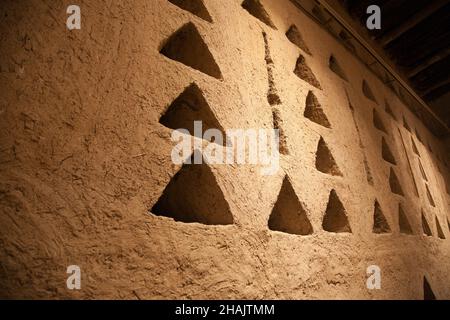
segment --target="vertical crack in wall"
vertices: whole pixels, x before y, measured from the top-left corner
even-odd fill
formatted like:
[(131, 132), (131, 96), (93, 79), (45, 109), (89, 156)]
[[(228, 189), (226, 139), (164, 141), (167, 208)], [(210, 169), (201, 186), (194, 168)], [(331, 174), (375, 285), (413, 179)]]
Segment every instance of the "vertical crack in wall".
[(373, 217), (374, 219), (372, 232), (378, 234), (386, 233), (390, 233), (391, 231), (390, 227), (378, 201), (376, 200), (375, 199), (374, 209), (374, 213)]
[(323, 220), (322, 225), (323, 229), (328, 232), (341, 233), (351, 233), (352, 231), (349, 224), (346, 211), (335, 190), (333, 189), (330, 193), (329, 199), (326, 210)]
[(278, 105), (282, 103), (277, 91), (274, 78), (274, 63), (271, 57), (271, 56), (269, 44), (267, 33), (263, 31), (262, 33), (264, 41), (265, 47), (265, 60), (267, 69), (268, 79), (268, 84), (269, 88), (268, 90), (267, 97), (268, 101), (271, 106)]
[(168, 0), (168, 1), (182, 9), (187, 11), (197, 16), (202, 19), (211, 23), (213, 22), (213, 21), (205, 5), (202, 0)]
[(265, 10), (263, 6), (260, 2), (260, 0), (244, 0), (241, 6), (253, 16), (267, 25), (276, 30), (277, 30), (276, 26), (275, 26), (266, 10)]
[(279, 131), (279, 149), (280, 153), (284, 155), (288, 155), (289, 153), (288, 147), (287, 144), (287, 138), (284, 132), (283, 125), (283, 121), (279, 110), (273, 107), (272, 111), (273, 123), (273, 127)]
[(398, 213), (399, 221), (399, 225), (400, 233), (401, 233), (409, 235), (413, 235), (413, 231), (412, 230), (411, 225), (407, 216), (401, 204), (399, 204)]
[(420, 160), (421, 159), (417, 159), (418, 161), (419, 168), (421, 172), (423, 179), (428, 182), (428, 178), (424, 169)]
[(183, 64), (220, 80), (223, 79), (221, 71), (209, 49), (195, 26), (191, 21), (179, 29), (166, 40), (160, 52), (162, 54), (168, 58)]
[(427, 196), (428, 199), (431, 206), (436, 207), (436, 205), (429, 188), (428, 184), (425, 183), (426, 190)]
[(412, 136), (411, 135), (411, 140), (413, 152), (420, 157), (420, 154), (416, 144)]
[(363, 155), (363, 162), (366, 175), (366, 178), (369, 185), (374, 186), (374, 182), (373, 178), (368, 162), (367, 156), (365, 151), (365, 147), (362, 141), (361, 134), (358, 124), (357, 124), (355, 112), (354, 108), (350, 100), (347, 90), (345, 90), (348, 105), (351, 112), (352, 118), (357, 132), (358, 138), (359, 146)]
[(311, 53), (302, 36), (300, 32), (296, 26), (292, 24), (286, 33), (286, 36), (289, 40), (291, 42), (297, 46), (299, 48), (309, 55), (311, 55)]
[(288, 177), (285, 176), (276, 202), (270, 216), (268, 224), (270, 230), (299, 235), (309, 235), (313, 233), (313, 229), (304, 206), (300, 201), (297, 196)]

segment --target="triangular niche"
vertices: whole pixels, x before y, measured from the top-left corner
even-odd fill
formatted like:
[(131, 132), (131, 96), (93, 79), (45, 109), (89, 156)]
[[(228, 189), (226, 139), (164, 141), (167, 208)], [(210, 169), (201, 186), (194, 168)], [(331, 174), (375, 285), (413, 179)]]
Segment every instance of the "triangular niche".
[(425, 276), (424, 279), (423, 284), (424, 300), (436, 300), (436, 297), (429, 283), (426, 278)]
[(329, 68), (342, 79), (346, 81), (348, 81), (348, 78), (343, 69), (337, 60), (332, 54), (329, 59)]
[(320, 137), (316, 153), (316, 158), (315, 165), (317, 170), (323, 173), (329, 174), (335, 176), (343, 176), (328, 146), (322, 137)]
[(416, 144), (412, 136), (411, 135), (412, 148), (414, 153), (420, 157), (420, 153), (419, 152)]
[(296, 62), (296, 65), (294, 70), (294, 74), (298, 76), (299, 78), (313, 86), (321, 90), (322, 90), (322, 88), (319, 82), (308, 65), (307, 65), (305, 57), (302, 55), (300, 55)]
[(302, 50), (309, 55), (311, 55), (311, 53), (304, 40), (300, 32), (296, 26), (292, 24), (286, 33), (286, 37), (294, 44)]
[(374, 102), (377, 103), (377, 101), (374, 95), (372, 90), (369, 86), (366, 80), (363, 80), (362, 85), (362, 90), (365, 97)]
[[(178, 129), (187, 129), (193, 137), (194, 135), (194, 121), (202, 121), (202, 130), (201, 135), (197, 138), (202, 138), (205, 131), (209, 129), (217, 129), (221, 131), (223, 139), (225, 140), (225, 133), (205, 98), (200, 88), (194, 83), (192, 83), (171, 103), (165, 112), (161, 117), (159, 121), (162, 125), (175, 130)], [(226, 141), (223, 141), (218, 144), (224, 145)]]
[(159, 52), (170, 59), (180, 62), (194, 69), (221, 80), (223, 78), (220, 69), (215, 60), (194, 24), (190, 22), (183, 26), (168, 38)]
[(268, 224), (270, 230), (299, 235), (309, 235), (313, 233), (313, 229), (304, 206), (300, 201), (297, 196), (288, 177), (285, 176), (277, 199), (270, 216)]
[(423, 141), (422, 138), (417, 129), (417, 127), (415, 130), (416, 136), (420, 143), (421, 142), (423, 145)]
[(382, 158), (386, 161), (394, 165), (396, 165), (397, 164), (392, 152), (384, 137), (382, 137)]
[(376, 199), (374, 207), (374, 214), (373, 233), (379, 234), (386, 233), (390, 233), (391, 231), (390, 227), (378, 201)]
[(385, 104), (385, 109), (386, 113), (388, 113), (396, 122), (397, 120), (397, 118), (394, 113), (390, 105), (386, 99)]
[(200, 223), (210, 225), (224, 225), (233, 224), (233, 217), (228, 204), (224, 197), (223, 193), (219, 186), (215, 177), (208, 165), (203, 162), (202, 164), (183, 164), (182, 168), (172, 178), (159, 199), (149, 212), (159, 216), (163, 216), (172, 218), (176, 221), (188, 223)]
[(399, 204), (398, 217), (399, 215), (399, 225), (400, 233), (411, 235), (413, 234), (412, 228), (408, 218), (401, 204)]
[(388, 134), (387, 130), (382, 120), (380, 115), (374, 107), (373, 112), (373, 123), (376, 129), (377, 129), (387, 134)]
[(324, 112), (322, 107), (317, 98), (312, 91), (309, 91), (306, 99), (306, 103), (304, 113), (304, 117), (305, 117), (314, 122), (327, 128), (331, 128), (331, 125), (325, 113)]
[(211, 23), (213, 22), (211, 17), (205, 5), (202, 0), (168, 0), (168, 1), (184, 10), (185, 10), (197, 16), (202, 19)]
[(276, 30), (277, 29), (266, 10), (264, 8), (260, 1), (261, 0), (244, 0), (242, 4), (242, 7), (246, 10), (252, 15), (267, 25)]
[(441, 227), (439, 220), (436, 215), (435, 220), (437, 230), (437, 234), (440, 239), (445, 239), (445, 236)]
[(450, 221), (447, 217), (447, 222), (449, 233), (450, 231)]
[(333, 189), (330, 193), (329, 199), (324, 217), (323, 219), (322, 226), (325, 231), (337, 233), (352, 233), (348, 220), (346, 211), (335, 190)]
[(422, 209), (422, 214), (421, 212), (422, 218), (422, 224), (423, 234), (427, 236), (432, 236), (432, 232), (425, 215), (424, 211)]
[(427, 196), (429, 201), (430, 205), (434, 207), (436, 206), (434, 200), (432, 196), (428, 185), (426, 184), (425, 184)]
[(411, 129), (405, 117), (403, 115), (403, 124), (404, 128), (410, 132), (411, 132)]
[(390, 173), (389, 182), (391, 191), (395, 194), (397, 194), (403, 196), (404, 196), (403, 188), (401, 186), (398, 178), (393, 168), (390, 168)]

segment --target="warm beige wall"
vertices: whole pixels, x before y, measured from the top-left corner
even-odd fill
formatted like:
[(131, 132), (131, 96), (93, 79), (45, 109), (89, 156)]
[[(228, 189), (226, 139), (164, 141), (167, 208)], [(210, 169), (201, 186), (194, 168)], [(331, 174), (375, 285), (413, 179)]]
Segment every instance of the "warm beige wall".
[[(301, 13), (287, 0), (262, 0), (277, 30), (270, 28), (243, 9), (239, 0), (204, 0), (213, 21), (209, 23), (163, 0), (107, 1), (78, 1), (82, 11), (82, 30), (69, 31), (65, 28), (66, 8), (72, 1), (27, 1), (5, 1), (1, 6), (7, 14), (1, 21), (1, 29), (0, 166), (0, 241), (0, 296), (36, 298), (295, 298), (422, 298), (424, 274), (438, 298), (450, 298), (450, 233), (447, 225), (449, 200), (443, 177), (448, 174), (443, 147), (391, 92), (332, 37)], [(197, 201), (215, 205), (217, 193), (222, 193), (235, 222), (225, 226), (187, 224), (148, 213), (179, 168), (171, 163), (171, 130), (157, 122), (167, 108), (193, 81), (200, 89), (222, 128), (273, 128), (273, 108), (278, 110), (289, 154), (282, 155), (280, 171), (274, 176), (262, 176), (256, 166), (212, 166), (214, 193), (201, 182), (186, 189)], [(195, 25), (221, 71), (222, 81), (162, 56), (159, 51), (165, 40), (189, 21)], [(311, 223), (313, 234), (305, 236), (269, 231), (268, 220), (286, 174)], [(352, 233), (331, 233), (323, 230), (322, 222), (331, 189), (336, 191), (346, 211)], [(315, 168), (316, 149), (321, 136), (325, 140), (343, 176), (323, 174)], [(318, 125), (303, 116), (308, 91), (313, 91), (327, 116), (332, 129)], [(375, 198), (377, 199), (392, 230), (392, 234), (378, 235), (372, 233)], [(270, 50), (273, 79), (281, 104), (273, 107), (267, 102), (268, 74), (264, 30)], [(297, 77), (293, 72), (300, 53), (323, 88), (318, 89)], [(66, 290), (66, 267), (73, 263), (82, 268), (82, 291)], [(382, 290), (366, 290), (366, 268), (373, 263), (382, 268)], [(297, 26), (312, 54), (308, 55), (288, 40), (284, 34), (293, 23)], [(415, 235), (399, 234), (398, 205), (403, 206)], [(331, 53), (339, 61), (349, 80), (345, 82), (327, 67)], [(381, 157), (382, 135), (390, 146), (398, 165), (391, 165)], [(389, 174), (392, 166), (404, 191), (404, 197), (390, 191)], [(418, 164), (419, 158), (424, 168), (436, 207), (430, 205)], [(434, 237), (422, 237), (421, 220), (422, 208), (427, 215)], [(364, 96), (361, 89), (363, 78), (367, 81), (379, 103), (375, 104)], [(383, 133), (373, 126), (373, 108), (380, 115), (388, 133)], [(404, 128), (401, 120), (403, 115), (412, 129), (417, 129), (424, 144)], [(440, 220), (446, 240), (437, 239), (434, 217)], [(346, 90), (353, 107), (361, 138), (360, 143), (347, 98)], [(375, 185), (368, 184), (364, 164), (365, 155)], [(385, 111), (385, 100), (389, 102), (398, 120), (393, 120)], [(409, 158), (419, 193), (416, 197), (406, 154)], [(411, 136), (417, 145), (420, 157), (413, 152)]]

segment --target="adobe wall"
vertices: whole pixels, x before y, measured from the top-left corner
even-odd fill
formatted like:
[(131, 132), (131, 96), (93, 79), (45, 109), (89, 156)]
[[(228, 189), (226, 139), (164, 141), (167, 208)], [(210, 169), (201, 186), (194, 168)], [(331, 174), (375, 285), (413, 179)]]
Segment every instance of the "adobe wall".
[[(0, 298), (79, 298), (306, 299), (423, 299), (425, 276), (437, 298), (450, 299), (449, 168), (444, 144), (435, 138), (399, 99), (346, 49), (287, 0), (262, 0), (274, 29), (242, 8), (240, 0), (204, 0), (212, 23), (203, 12), (203, 19), (165, 0), (107, 1), (78, 1), (82, 16), (82, 30), (66, 30), (68, 1), (30, 2), (4, 1), (1, 6), (0, 141)], [(280, 128), (283, 133), (280, 169), (275, 175), (262, 176), (258, 165), (205, 165), (184, 168), (171, 162), (171, 127), (186, 117), (171, 114), (160, 120), (181, 94), (194, 83), (192, 98), (203, 107), (194, 115), (223, 130), (235, 128)], [(66, 287), (66, 267), (77, 264), (82, 270), (82, 290), (69, 291)], [(375, 264), (382, 269), (382, 290), (366, 289), (366, 267)], [(284, 34), (295, 24), (305, 42), (302, 50)], [(341, 70), (347, 81), (328, 68), (331, 54)], [(183, 205), (197, 210), (188, 221), (183, 223)], [(433, 236), (423, 235), (422, 211)], [(436, 218), (442, 231), (440, 240)], [(386, 112), (386, 101), (393, 113)], [(175, 33), (184, 26), (180, 37)]]

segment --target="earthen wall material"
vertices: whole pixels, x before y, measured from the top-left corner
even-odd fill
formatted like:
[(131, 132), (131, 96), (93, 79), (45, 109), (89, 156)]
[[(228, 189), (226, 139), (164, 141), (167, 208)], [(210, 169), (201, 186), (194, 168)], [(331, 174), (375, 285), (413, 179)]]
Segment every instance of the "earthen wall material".
[[(65, 27), (67, 1), (3, 1), (1, 6), (0, 187), (0, 296), (6, 298), (152, 298), (338, 299), (423, 299), (425, 277), (437, 298), (450, 298), (449, 168), (445, 148), (390, 90), (335, 39), (286, 0), (261, 0), (265, 13), (249, 1), (243, 9), (241, 0), (203, 0), (208, 14), (199, 11), (200, 17), (166, 0), (106, 1), (78, 1), (82, 15), (82, 29), (70, 31)], [(279, 172), (272, 176), (262, 176), (257, 165), (202, 165), (193, 169), (172, 164), (171, 122), (181, 118), (167, 116), (166, 126), (159, 121), (178, 97), (193, 84), (204, 109), (197, 114), (223, 129), (281, 127), (285, 138)], [(66, 287), (67, 265), (80, 265), (82, 272), (82, 290), (69, 291)], [(382, 290), (366, 289), (367, 267), (374, 264), (382, 269)], [(285, 34), (294, 24), (304, 42), (298, 46), (292, 42)], [(185, 222), (179, 212), (187, 204), (197, 212)], [(422, 213), (430, 227), (432, 236), (424, 236)], [(442, 231), (440, 239), (436, 220)]]

